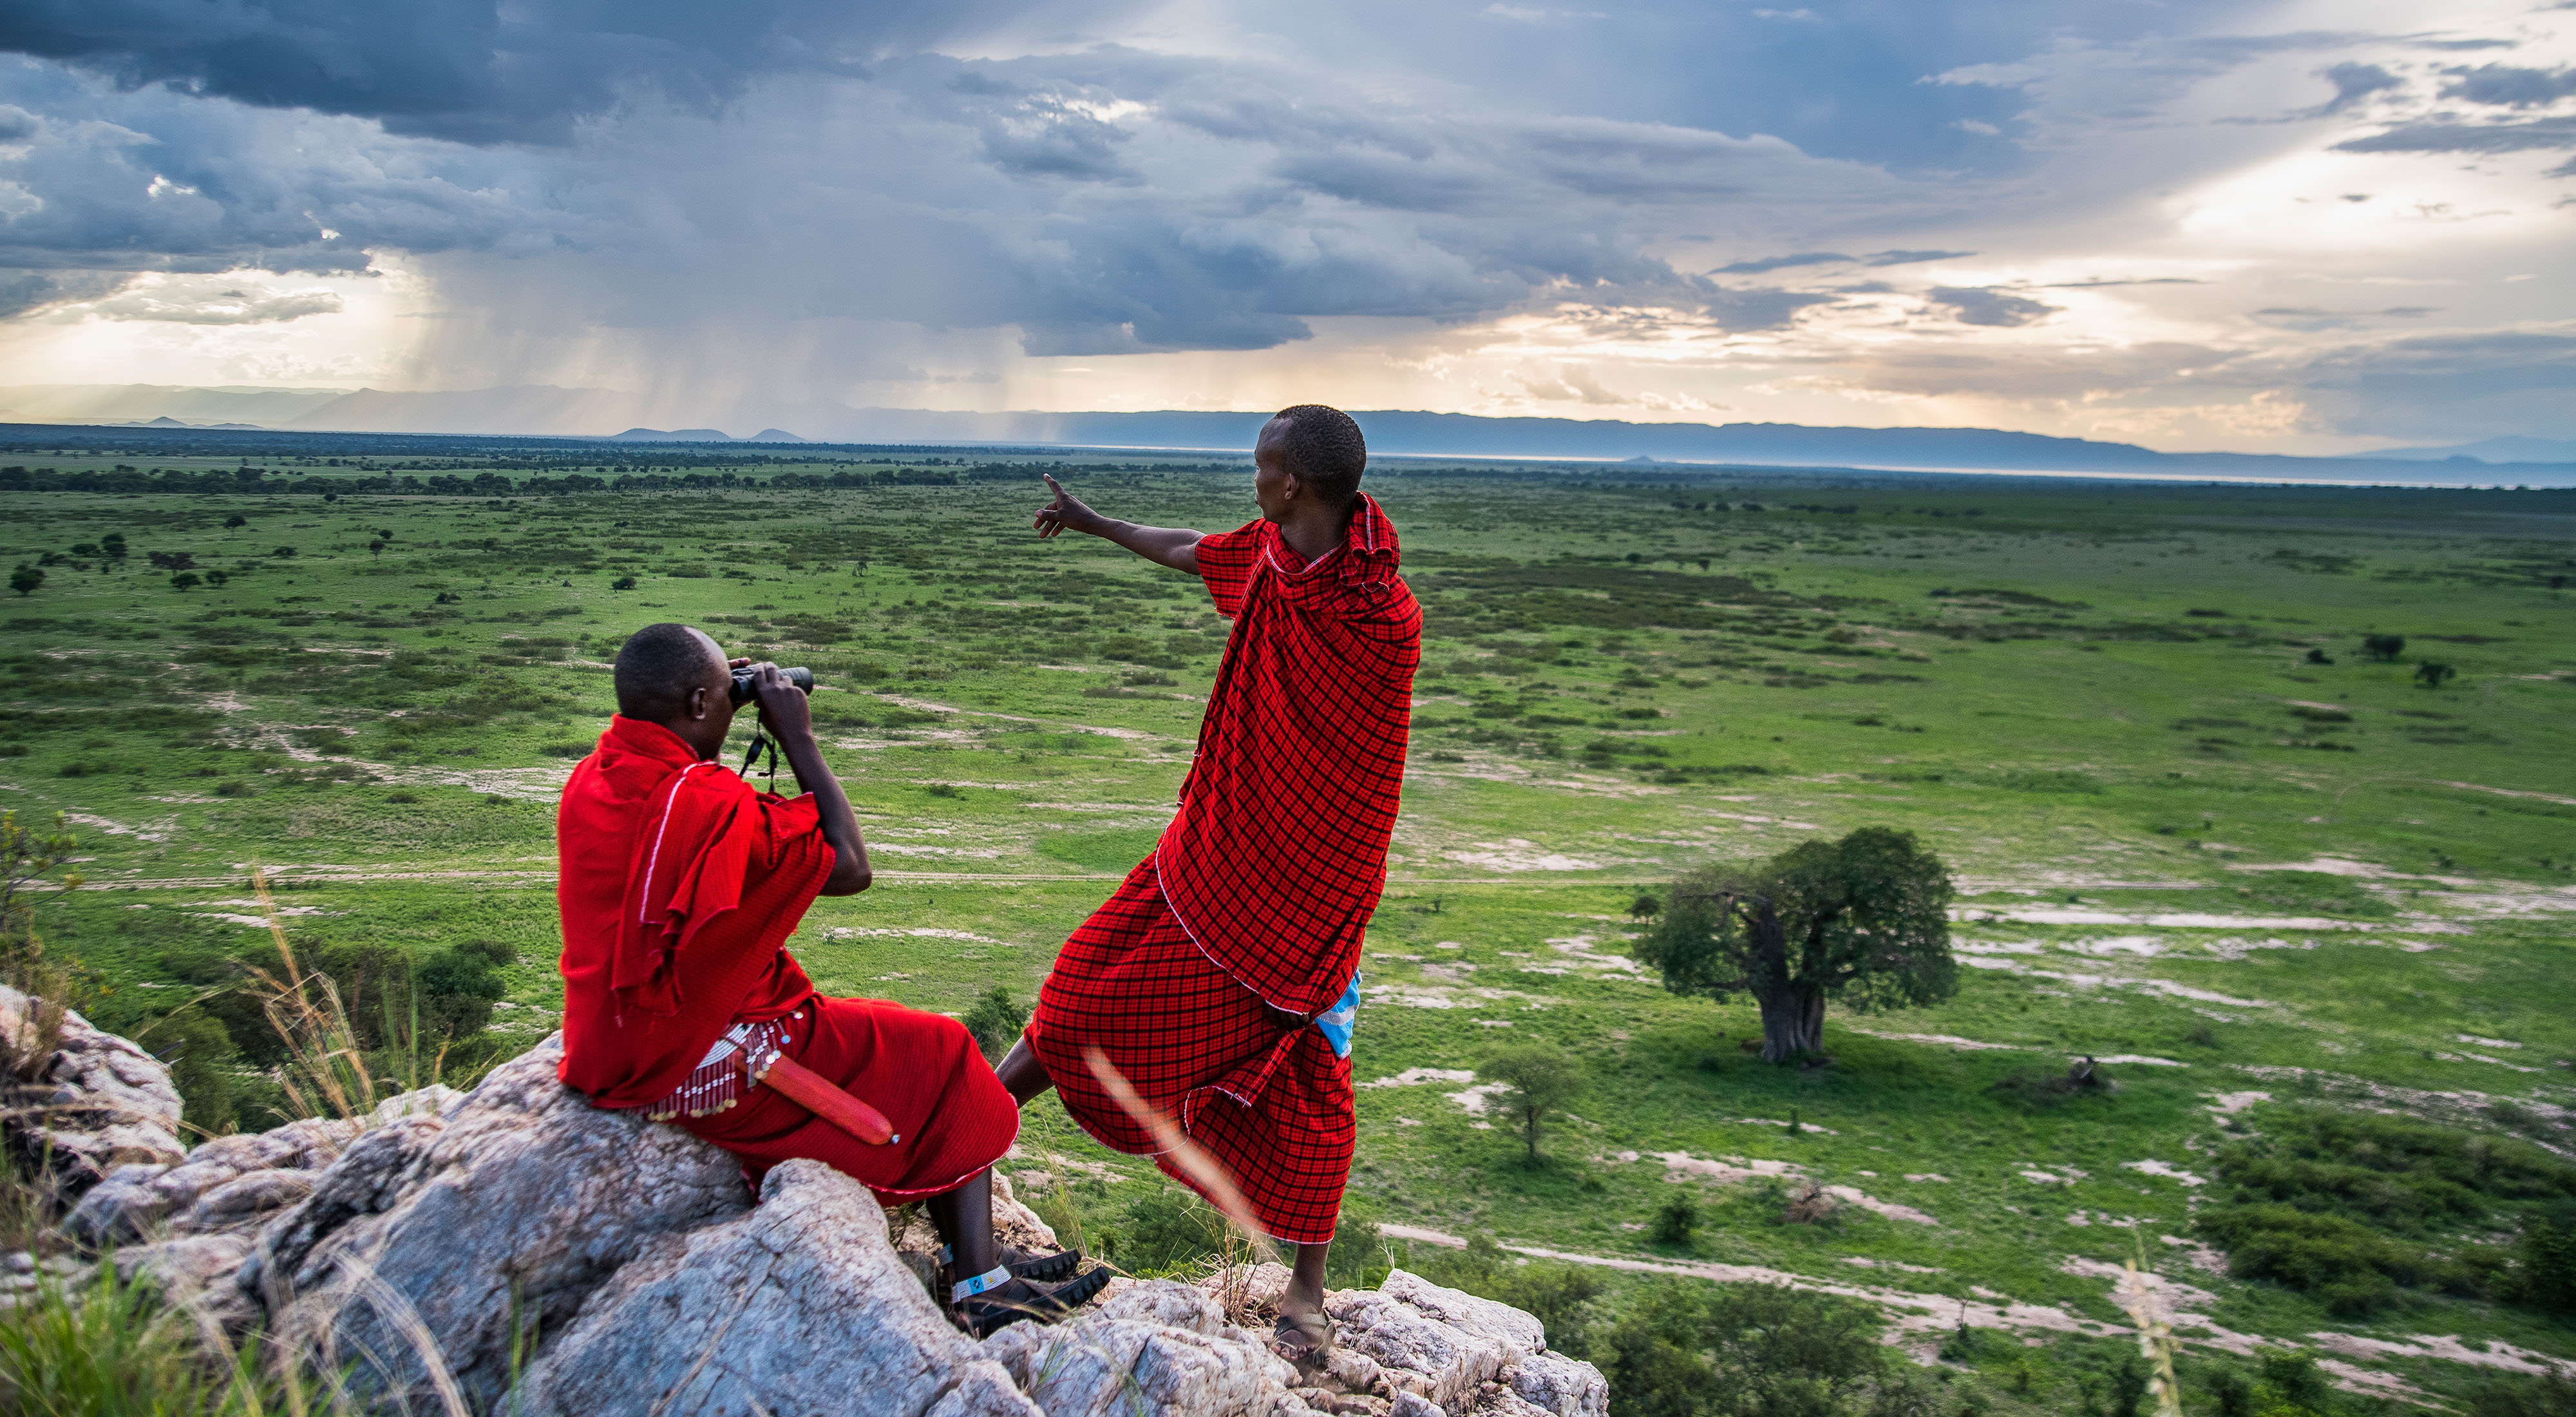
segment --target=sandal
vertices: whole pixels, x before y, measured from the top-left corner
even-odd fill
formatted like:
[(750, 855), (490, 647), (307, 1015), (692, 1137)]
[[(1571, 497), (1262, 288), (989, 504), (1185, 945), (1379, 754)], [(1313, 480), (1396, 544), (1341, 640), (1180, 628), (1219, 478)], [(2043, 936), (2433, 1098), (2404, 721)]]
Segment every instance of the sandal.
[[(1007, 1274), (1005, 1267), (953, 1287), (952, 1300), (959, 1324), (973, 1337), (983, 1339), (1011, 1324), (1029, 1319), (1041, 1323), (1055, 1323), (1097, 1295), (1114, 1275), (1103, 1266), (1050, 1289), (1016, 1277), (996, 1279)], [(975, 1291), (968, 1286), (995, 1280), (992, 1287)]]
[(1279, 1356), (1302, 1368), (1317, 1366), (1336, 1347), (1336, 1326), (1322, 1313), (1296, 1313), (1283, 1311), (1277, 1320), (1272, 1337), (1272, 1349)]
[[(1014, 1278), (1046, 1282), (1055, 1282), (1072, 1277), (1079, 1269), (1083, 1256), (1079, 1250), (1071, 1249), (1048, 1253), (1028, 1251), (1003, 1245), (1000, 1249), (1001, 1264)], [(953, 1272), (953, 1249), (943, 1244), (937, 1253), (942, 1275)]]
[(1006, 1246), (1002, 1250), (1002, 1260), (1014, 1277), (1026, 1280), (1053, 1282), (1071, 1278), (1079, 1271), (1083, 1256), (1079, 1250), (1068, 1249), (1050, 1253), (1029, 1252)]

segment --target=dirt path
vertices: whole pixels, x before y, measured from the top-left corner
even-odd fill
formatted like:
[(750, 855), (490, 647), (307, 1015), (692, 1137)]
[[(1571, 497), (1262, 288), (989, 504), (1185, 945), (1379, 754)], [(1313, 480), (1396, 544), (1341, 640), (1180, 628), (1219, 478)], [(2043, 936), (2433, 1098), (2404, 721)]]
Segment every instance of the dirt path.
[[(1501, 1249), (1533, 1259), (1720, 1282), (1773, 1283), (1875, 1303), (1890, 1312), (1893, 1342), (1947, 1332), (1960, 1327), (2008, 1332), (2055, 1332), (2095, 1337), (2134, 1338), (2135, 1327), (2090, 1320), (2058, 1307), (2022, 1303), (1981, 1287), (1968, 1299), (1857, 1283), (1840, 1283), (1758, 1266), (1591, 1255), (1503, 1242)], [(2474, 1350), (2454, 1336), (2417, 1336), (2402, 1342), (2320, 1331), (2306, 1336), (2323, 1356), (2319, 1364), (2347, 1391), (2384, 1396), (2432, 1407), (2439, 1404), (2395, 1374), (2359, 1364), (2388, 1359), (2430, 1359), (2524, 1374), (2555, 1371), (2576, 1379), (2576, 1363), (2496, 1341)], [(2229, 1330), (2185, 1306), (2213, 1296), (2151, 1272), (2141, 1275), (2148, 1302), (2174, 1327), (2176, 1342), (2247, 1356), (2263, 1349), (2301, 1346)], [(1388, 1238), (1464, 1249), (1465, 1238), (1419, 1227), (1390, 1223), (1380, 1228)], [(2115, 1302), (2125, 1274), (2101, 1261), (2069, 1260), (2068, 1271), (2105, 1278)]]

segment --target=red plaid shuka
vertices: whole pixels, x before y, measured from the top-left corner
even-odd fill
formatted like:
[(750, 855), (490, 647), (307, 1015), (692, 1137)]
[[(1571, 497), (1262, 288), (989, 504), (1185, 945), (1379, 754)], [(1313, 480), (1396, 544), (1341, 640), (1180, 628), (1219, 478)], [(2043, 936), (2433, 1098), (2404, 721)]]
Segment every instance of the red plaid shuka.
[(1151, 856), (1067, 943), (1041, 993), (1028, 1035), (1072, 1117), (1103, 1144), (1137, 1155), (1154, 1145), (1095, 1084), (1082, 1055), (1098, 1046), (1145, 1098), (1166, 1110), (1233, 1175), (1267, 1232), (1283, 1240), (1314, 1244), (1331, 1239), (1356, 1135), (1349, 1065), (1313, 1027), (1277, 1028), (1262, 1004), (1309, 1020), (1339, 1000), (1357, 970), (1365, 929), (1383, 889), (1387, 849), (1398, 806), (1420, 632), (1420, 609), (1399, 577), (1396, 530), (1373, 499), (1362, 496), (1343, 547), (1303, 563), (1267, 521), (1200, 540), (1197, 562), (1221, 613), (1236, 619), (1176, 816)]
[(777, 1022), (790, 1033), (783, 1051), (885, 1112), (903, 1141), (888, 1147), (864, 1147), (765, 1087), (750, 1087), (736, 1107), (680, 1125), (744, 1158), (755, 1175), (791, 1155), (825, 1160), (893, 1200), (952, 1188), (996, 1161), (1017, 1135), (1018, 1111), (957, 1021), (881, 1001), (822, 999), (784, 945), (832, 871), (834, 856), (811, 798), (785, 799), (758, 791), (719, 764), (703, 761), (666, 727), (619, 716), (567, 782), (559, 809), (559, 903), (564, 934), (565, 1054), (558, 1076), (602, 1107), (663, 1109), (724, 1032), (741, 1022)]

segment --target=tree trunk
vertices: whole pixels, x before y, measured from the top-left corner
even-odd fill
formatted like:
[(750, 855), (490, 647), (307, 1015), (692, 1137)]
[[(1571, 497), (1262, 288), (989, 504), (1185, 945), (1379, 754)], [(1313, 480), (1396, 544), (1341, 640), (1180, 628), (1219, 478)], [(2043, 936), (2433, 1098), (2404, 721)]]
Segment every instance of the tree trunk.
[(1791, 983), (1758, 996), (1764, 1038), (1761, 1057), (1765, 1062), (1784, 1063), (1809, 1054), (1820, 1054), (1824, 999), (1822, 990), (1810, 985)]

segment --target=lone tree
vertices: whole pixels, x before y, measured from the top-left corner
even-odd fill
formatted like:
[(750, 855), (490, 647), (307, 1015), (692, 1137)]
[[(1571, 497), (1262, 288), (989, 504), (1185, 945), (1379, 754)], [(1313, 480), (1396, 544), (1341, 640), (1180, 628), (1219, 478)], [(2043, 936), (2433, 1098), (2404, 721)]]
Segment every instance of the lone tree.
[(23, 597), (30, 594), (44, 583), (45, 575), (43, 571), (22, 563), (12, 572), (8, 583), (11, 589)]
[(2406, 642), (2403, 636), (2374, 634), (2366, 637), (2363, 642), (2364, 653), (2380, 662), (2394, 662), (2403, 652)]
[(1545, 1045), (1523, 1045), (1500, 1050), (1481, 1064), (1475, 1073), (1480, 1081), (1503, 1084), (1512, 1090), (1507, 1104), (1523, 1132), (1528, 1162), (1535, 1165), (1540, 1158), (1538, 1146), (1542, 1122), (1583, 1090), (1584, 1082), (1579, 1064), (1558, 1049)]
[(1874, 827), (1858, 829), (1838, 841), (1809, 841), (1751, 867), (1711, 867), (1682, 877), (1665, 893), (1666, 911), (1635, 948), (1638, 959), (1660, 971), (1667, 990), (1724, 1000), (1739, 992), (1754, 996), (1765, 1034), (1760, 1057), (1774, 1064), (1821, 1051), (1821, 1023), (1828, 994), (1861, 1013), (1941, 1001), (1956, 991), (1957, 967), (1950, 951), (1946, 909), (1954, 894), (1945, 867), (1908, 832)]
[(2424, 661), (2419, 664), (2413, 677), (2416, 683), (2428, 689), (2438, 689), (2457, 674), (2455, 666), (2435, 661)]

